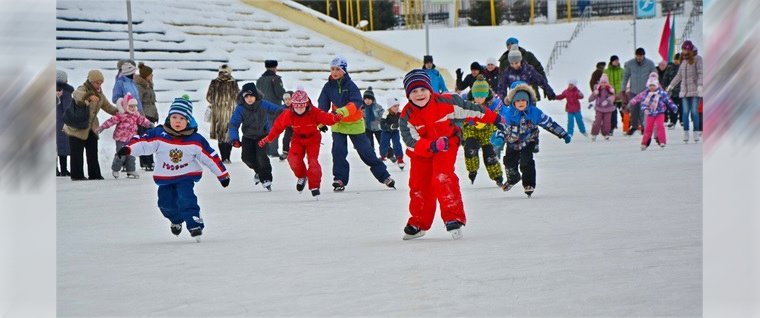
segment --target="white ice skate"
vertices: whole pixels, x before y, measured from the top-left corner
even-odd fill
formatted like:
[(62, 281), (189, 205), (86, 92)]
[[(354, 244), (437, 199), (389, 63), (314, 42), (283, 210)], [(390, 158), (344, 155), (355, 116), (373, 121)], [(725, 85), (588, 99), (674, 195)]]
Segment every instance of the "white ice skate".
[(688, 143), (689, 141), (689, 133), (686, 129), (684, 132), (684, 135), (683, 139), (684, 143)]
[(403, 229), (405, 234), (402, 239), (405, 240), (410, 240), (418, 238), (424, 236), (426, 233), (426, 231), (422, 230), (415, 226), (409, 225), (405, 225), (407, 226)]
[(127, 178), (135, 179), (139, 179), (139, 174), (138, 174), (135, 172), (127, 172)]
[(262, 181), (262, 185), (267, 191), (271, 192), (272, 191), (271, 187), (272, 183), (271, 181), (264, 181), (263, 183)]
[(120, 175), (120, 172), (118, 171), (112, 171), (112, 174), (115, 179), (118, 179)]
[(453, 239), (456, 240), (461, 239), (463, 236), (462, 230), (462, 226), (464, 226), (461, 222), (457, 221), (450, 221), (446, 223), (446, 230), (451, 234)]
[(699, 131), (694, 131), (693, 134), (693, 139), (695, 143), (699, 142), (701, 138), (701, 132)]

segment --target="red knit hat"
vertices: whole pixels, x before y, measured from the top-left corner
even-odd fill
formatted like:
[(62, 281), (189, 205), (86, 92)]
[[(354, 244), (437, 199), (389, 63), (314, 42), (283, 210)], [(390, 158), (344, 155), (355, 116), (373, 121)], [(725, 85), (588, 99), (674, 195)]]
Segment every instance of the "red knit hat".
[(311, 103), (310, 98), (309, 98), (307, 93), (303, 90), (298, 90), (293, 93), (293, 94), (291, 98), (291, 107), (295, 108), (298, 107), (306, 107), (311, 105)]
[(403, 81), (405, 89), (406, 94), (407, 98), (413, 90), (420, 87), (423, 87), (433, 92), (430, 78), (424, 70), (419, 69), (415, 69), (406, 74)]

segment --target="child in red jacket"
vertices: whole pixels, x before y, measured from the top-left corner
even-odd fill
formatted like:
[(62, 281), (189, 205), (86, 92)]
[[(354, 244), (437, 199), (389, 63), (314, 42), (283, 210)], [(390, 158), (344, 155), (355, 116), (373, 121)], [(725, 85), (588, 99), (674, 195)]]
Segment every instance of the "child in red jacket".
[(574, 133), (574, 128), (576, 121), (580, 132), (583, 136), (588, 136), (585, 127), (581, 113), (580, 100), (584, 98), (583, 93), (578, 89), (576, 80), (570, 80), (566, 89), (555, 98), (559, 100), (565, 99), (567, 100), (566, 105), (566, 111), (568, 116), (567, 133), (571, 135)]
[[(314, 197), (320, 196), (320, 186), (322, 173), (318, 158), (321, 141), (321, 136), (318, 125), (332, 125), (343, 119), (341, 114), (329, 114), (315, 107), (305, 91), (298, 90), (291, 95), (291, 107), (277, 117), (269, 134), (259, 142), (258, 146), (263, 148), (266, 144), (274, 140), (287, 128), (291, 128), (293, 132), (287, 159), (292, 170), (297, 178), (296, 190), (300, 192), (305, 188), (308, 179), (309, 189)], [(308, 156), (308, 170), (304, 162), (304, 156)]]
[(404, 230), (404, 240), (422, 237), (431, 226), (436, 212), (436, 201), (441, 205), (441, 217), (445, 223), (447, 231), (451, 233), (454, 240), (462, 237), (461, 227), (467, 223), (459, 186), (459, 180), (454, 171), (458, 148), (461, 141), (461, 131), (452, 119), (474, 118), (485, 123), (495, 123), (501, 119), (493, 112), (476, 104), (465, 101), (457, 94), (434, 94), (430, 78), (423, 70), (417, 69), (406, 74), (404, 81), (405, 90), (409, 101), (403, 108), (399, 122), (399, 129), (403, 140), (407, 147), (406, 152), (410, 160), (410, 176), (409, 180), (410, 194), (409, 208), (411, 215)]

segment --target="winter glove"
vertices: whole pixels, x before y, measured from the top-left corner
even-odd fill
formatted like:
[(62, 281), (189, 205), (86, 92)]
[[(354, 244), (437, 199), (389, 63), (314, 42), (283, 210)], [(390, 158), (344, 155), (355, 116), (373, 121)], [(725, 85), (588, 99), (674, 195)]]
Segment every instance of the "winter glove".
[(502, 148), (505, 142), (505, 135), (504, 131), (500, 130), (495, 132), (494, 133), (490, 138), (490, 141), (494, 148)]
[(549, 93), (545, 93), (545, 94), (547, 98), (547, 99), (551, 101), (556, 100), (556, 95), (554, 93), (550, 92)]
[(241, 146), (241, 145), (240, 141), (236, 140), (235, 140), (233, 141), (232, 142), (232, 146), (235, 148), (240, 148)]
[(449, 146), (449, 138), (444, 136), (437, 139), (432, 143), (431, 142), (430, 148), (431, 152), (435, 153), (440, 152), (444, 152), (448, 150)]
[(336, 123), (342, 120), (344, 117), (343, 115), (336, 113), (337, 114), (333, 114), (333, 118)]
[(571, 142), (572, 135), (570, 134), (566, 134), (563, 138), (565, 143), (568, 144)]
[(118, 150), (117, 155), (120, 157), (129, 155), (131, 153), (131, 149), (129, 147), (125, 146)]
[(95, 127), (97, 128), (93, 128), (93, 132), (97, 134), (100, 134), (101, 133), (103, 129), (100, 127)]
[(335, 110), (335, 114), (341, 115), (343, 117), (347, 117), (349, 114), (349, 110), (344, 107), (342, 107)]
[(703, 88), (702, 86), (698, 86), (697, 89), (697, 93), (698, 97), (703, 97)]
[(230, 180), (229, 176), (226, 177), (219, 180), (222, 186), (223, 187), (225, 188), (229, 186)]
[(324, 133), (328, 131), (328, 127), (323, 125), (320, 125), (319, 130), (320, 131), (323, 133)]
[(462, 72), (461, 68), (457, 68), (455, 72), (458, 80), (461, 81), (463, 76), (463, 72)]
[(587, 108), (590, 109), (595, 105), (592, 103), (590, 103)]
[(264, 137), (266, 138), (262, 138), (258, 143), (258, 147), (263, 148), (267, 145), (266, 144), (270, 142), (268, 139), (269, 138)]

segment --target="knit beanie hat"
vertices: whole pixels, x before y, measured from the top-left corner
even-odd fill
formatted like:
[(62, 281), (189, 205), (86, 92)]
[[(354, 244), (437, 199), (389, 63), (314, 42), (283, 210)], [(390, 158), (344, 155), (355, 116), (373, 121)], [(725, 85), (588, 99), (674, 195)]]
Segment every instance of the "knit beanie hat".
[(138, 65), (139, 73), (140, 77), (145, 78), (146, 78), (152, 74), (153, 70), (152, 68), (146, 65), (142, 62), (141, 61)]
[(488, 83), (482, 76), (478, 76), (478, 79), (474, 82), (472, 86), (471, 91), (473, 98), (487, 98), (490, 91), (490, 87)]
[(56, 70), (56, 82), (59, 83), (67, 83), (67, 73), (61, 70)]
[(659, 86), (659, 82), (657, 73), (655, 72), (650, 73), (650, 74), (646, 84), (647, 86), (647, 87), (651, 85)]
[(301, 107), (310, 106), (311, 102), (309, 97), (306, 91), (302, 90), (298, 90), (293, 93), (291, 101), (291, 107), (295, 108), (297, 107)]
[(498, 67), (497, 60), (493, 57), (489, 57), (486, 62), (486, 64), (490, 64), (497, 65)]
[(482, 70), (482, 68), (480, 64), (476, 61), (471, 63), (470, 70)]
[(570, 84), (574, 86), (577, 86), (577, 80), (575, 79), (570, 79), (568, 82), (568, 84)]
[(430, 55), (425, 55), (423, 58), (423, 64), (428, 62), (433, 63), (433, 57)]
[(515, 93), (512, 99), (512, 103), (514, 104), (514, 102), (520, 100), (524, 100), (528, 101), (529, 104), (530, 102), (530, 96), (527, 92), (523, 90), (519, 90), (519, 91)]
[(617, 61), (619, 61), (619, 57), (616, 55), (612, 55), (610, 58), (610, 64), (612, 64), (612, 62)]
[(126, 62), (122, 64), (120, 69), (122, 75), (127, 76), (135, 74), (137, 70), (136, 66), (130, 62)]
[(171, 105), (167, 114), (166, 125), (169, 125), (170, 118), (172, 114), (178, 114), (184, 117), (188, 120), (188, 128), (197, 128), (197, 124), (192, 114), (193, 110), (192, 109), (193, 107), (191, 102), (183, 97), (178, 97), (180, 98), (175, 98)]
[(518, 44), (518, 39), (514, 37), (511, 37), (506, 40), (506, 45), (508, 46), (514, 44)]
[(416, 69), (407, 73), (404, 78), (404, 85), (407, 98), (413, 90), (417, 88), (422, 87), (428, 89), (432, 93), (433, 91), (430, 78), (424, 70), (420, 69)]
[(599, 81), (600, 84), (609, 84), (609, 82), (608, 75), (603, 73), (600, 78)]
[(682, 50), (695, 51), (696, 51), (696, 49), (694, 45), (691, 40), (687, 40), (685, 41), (684, 41), (681, 47)]
[(509, 51), (508, 55), (508, 59), (509, 63), (513, 63), (522, 61), (522, 55), (518, 48), (515, 46)]
[(102, 82), (104, 81), (104, 77), (102, 73), (98, 70), (91, 70), (88, 72), (87, 79), (88, 81), (92, 83), (93, 82)]
[(365, 92), (364, 91), (363, 98), (366, 99), (368, 98), (374, 100), (372, 101), (376, 101), (374, 93), (371, 86), (370, 87), (369, 86)]
[(265, 60), (265, 68), (274, 68), (278, 66), (278, 62), (275, 60)]
[(400, 105), (400, 104), (399, 100), (395, 97), (388, 97), (387, 100), (386, 107), (389, 108), (390, 108), (396, 105)]
[(332, 67), (340, 67), (346, 74), (347, 72), (347, 61), (344, 57), (340, 56), (336, 56), (331, 60), (330, 65)]
[(258, 101), (259, 97), (259, 94), (254, 82), (250, 82), (245, 84), (242, 86), (240, 93), (243, 98), (248, 95), (253, 95)]

